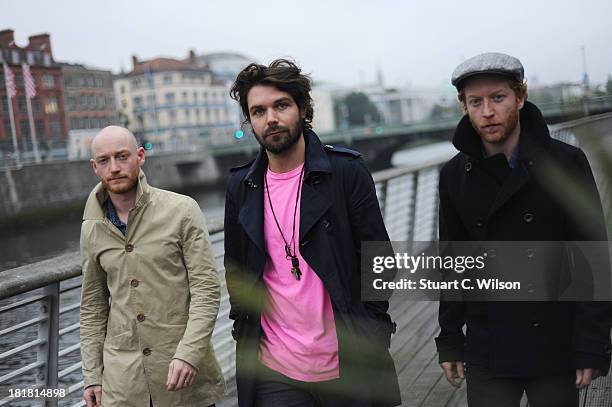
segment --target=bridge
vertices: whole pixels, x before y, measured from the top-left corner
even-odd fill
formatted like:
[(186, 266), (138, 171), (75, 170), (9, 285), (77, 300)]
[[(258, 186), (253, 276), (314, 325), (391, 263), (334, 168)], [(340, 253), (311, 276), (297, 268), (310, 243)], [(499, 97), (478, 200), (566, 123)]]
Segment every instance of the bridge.
[[(77, 252), (2, 272), (0, 286), (0, 406), (31, 406), (42, 401), (12, 399), (8, 397), (8, 388), (65, 388), (68, 396), (60, 400), (50, 399), (41, 402), (46, 406), (84, 406), (81, 400), (82, 382), (78, 335), (79, 327), (78, 317), (81, 280), (80, 256)], [(397, 291), (391, 299), (391, 313), (399, 328), (392, 339), (391, 348), (399, 376), (404, 406), (445, 407), (466, 407), (465, 385), (456, 390), (446, 382), (438, 363), (433, 339), (438, 331), (436, 316), (437, 303), (429, 301), (406, 301)], [(374, 176), (379, 200), (390, 236), (395, 241), (424, 241), (437, 239), (437, 184), (440, 167), (454, 154), (449, 150), (418, 164), (376, 172)], [(552, 137), (583, 147), (590, 160), (603, 201), (608, 233), (612, 237), (612, 112), (551, 126)], [(236, 406), (234, 375), (234, 343), (230, 334), (231, 322), (228, 318), (229, 307), (227, 291), (224, 284), (224, 269), (219, 267), (222, 286), (222, 301), (214, 334), (212, 340), (228, 386), (228, 396), (219, 406)], [(592, 407), (606, 407), (612, 405), (612, 374), (593, 383), (587, 390), (581, 391), (581, 405)], [(218, 266), (223, 265), (223, 227), (218, 219), (209, 223), (211, 239)]]
[[(352, 146), (363, 154), (370, 168), (374, 171), (391, 167), (391, 156), (404, 146), (408, 145), (434, 141), (451, 140), (455, 128), (461, 116), (457, 116), (436, 120), (430, 120), (403, 125), (391, 125), (379, 124), (371, 126), (355, 127), (344, 130), (337, 130), (327, 133), (318, 134), (324, 143)], [(537, 105), (541, 110), (548, 123), (556, 123), (612, 111), (612, 96), (586, 98), (570, 102), (556, 102)], [(223, 145), (212, 145), (208, 147), (221, 173), (225, 174), (231, 166), (248, 162), (260, 147), (253, 136), (247, 136), (235, 143)]]

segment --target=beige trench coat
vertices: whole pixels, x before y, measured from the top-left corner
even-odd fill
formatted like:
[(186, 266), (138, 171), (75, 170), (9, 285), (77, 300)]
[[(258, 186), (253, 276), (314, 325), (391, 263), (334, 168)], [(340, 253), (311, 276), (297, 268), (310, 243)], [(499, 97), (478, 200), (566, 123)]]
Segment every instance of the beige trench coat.
[[(126, 237), (106, 218), (103, 204), (108, 195), (100, 183), (91, 193), (85, 207), (81, 232), (81, 252), (83, 260), (83, 279), (81, 303), (81, 348), (85, 386), (101, 384), (103, 389), (102, 406), (149, 407), (150, 398), (154, 406), (169, 407), (209, 406), (224, 396), (224, 380), (212, 348), (211, 338), (218, 311), (220, 299), (219, 283), (204, 217), (197, 203), (189, 197), (147, 186), (145, 175), (141, 170), (135, 208), (129, 212)], [(194, 385), (179, 391), (169, 392), (164, 388), (171, 358), (182, 359), (198, 369), (198, 375)]]

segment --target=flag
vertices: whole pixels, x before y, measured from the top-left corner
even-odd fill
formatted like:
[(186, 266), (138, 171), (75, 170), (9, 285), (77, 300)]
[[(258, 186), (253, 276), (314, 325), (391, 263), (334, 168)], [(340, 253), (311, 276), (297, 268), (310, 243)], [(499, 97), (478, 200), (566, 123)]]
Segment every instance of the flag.
[(11, 98), (15, 97), (17, 93), (16, 90), (14, 75), (8, 64), (4, 63), (4, 72), (6, 88), (9, 98)]
[(23, 76), (24, 80), (24, 84), (26, 96), (30, 99), (34, 98), (36, 95), (36, 89), (34, 80), (31, 74), (30, 68), (25, 62), (22, 66)]

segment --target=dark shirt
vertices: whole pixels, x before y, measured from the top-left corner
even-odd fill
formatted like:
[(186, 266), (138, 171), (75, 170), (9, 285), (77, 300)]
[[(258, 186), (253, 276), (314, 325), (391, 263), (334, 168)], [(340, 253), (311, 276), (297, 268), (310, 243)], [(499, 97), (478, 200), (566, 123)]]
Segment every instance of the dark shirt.
[(125, 237), (127, 230), (127, 225), (120, 219), (112, 202), (110, 198), (106, 200), (106, 216), (111, 222), (114, 226), (115, 225)]

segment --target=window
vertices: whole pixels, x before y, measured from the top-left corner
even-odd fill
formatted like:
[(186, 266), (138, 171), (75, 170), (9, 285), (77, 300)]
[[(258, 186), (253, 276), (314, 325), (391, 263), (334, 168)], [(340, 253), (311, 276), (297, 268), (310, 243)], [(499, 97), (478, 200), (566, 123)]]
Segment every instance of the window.
[(75, 110), (76, 106), (76, 98), (72, 96), (71, 96), (67, 98), (68, 108), (68, 109), (73, 110)]
[(19, 64), (20, 60), (19, 53), (17, 50), (12, 50), (11, 55), (13, 64)]
[(95, 87), (95, 81), (93, 76), (88, 76), (87, 79), (87, 86), (90, 87)]
[(133, 103), (136, 108), (138, 108), (142, 107), (143, 101), (142, 97), (134, 97), (133, 99)]
[(33, 52), (29, 51), (26, 55), (27, 59), (27, 63), (30, 65), (34, 65), (35, 61), (34, 60), (34, 56)]
[(156, 104), (156, 100), (155, 95), (149, 95), (147, 96), (148, 106), (150, 107), (154, 107)]
[(89, 95), (88, 98), (88, 107), (93, 110), (94, 109), (96, 108), (96, 97), (93, 95)]
[(172, 75), (170, 74), (166, 74), (163, 76), (163, 80), (164, 84), (171, 84), (172, 82)]
[(193, 97), (194, 103), (197, 103), (198, 99), (198, 95), (197, 92), (193, 92)]
[(70, 119), (70, 128), (73, 129), (78, 129), (78, 119), (73, 117), (73, 118)]
[(4, 112), (8, 112), (8, 102), (6, 97), (1, 97), (3, 98), (0, 98), (2, 101), (2, 111)]
[(125, 87), (126, 86), (122, 85), (120, 87), (120, 93), (121, 95), (125, 94)]
[(21, 73), (14, 73), (14, 78), (15, 86), (18, 87), (23, 87), (24, 85), (23, 77)]
[(62, 134), (61, 124), (59, 120), (57, 119), (55, 119), (50, 121), (50, 125), (51, 135), (55, 137), (61, 136)]
[(30, 135), (30, 130), (29, 121), (27, 120), (21, 120), (20, 125), (21, 134), (22, 138)]
[(81, 95), (79, 99), (80, 99), (80, 103), (79, 105), (80, 109), (86, 109), (87, 105), (87, 95)]
[(52, 114), (57, 113), (58, 109), (58, 105), (57, 100), (55, 97), (48, 97), (45, 99), (44, 110), (46, 114)]
[(49, 53), (44, 53), (43, 56), (43, 64), (46, 66), (50, 66), (51, 64), (51, 58)]
[(135, 78), (131, 80), (131, 85), (133, 89), (136, 89), (140, 87), (141, 82), (139, 78)]
[(26, 113), (27, 111), (26, 99), (25, 96), (18, 96), (17, 98), (17, 102), (18, 108), (17, 106), (18, 111)]
[(186, 103), (187, 103), (188, 99), (188, 94), (187, 92), (183, 92), (183, 102)]
[(97, 77), (96, 79), (95, 77), (95, 81), (96, 87), (103, 87), (104, 83), (103, 85), (103, 79), (101, 77)]
[(41, 97), (37, 96), (36, 97), (32, 99), (32, 109), (34, 113), (39, 113), (42, 111), (41, 107), (41, 103), (40, 98)]
[(42, 138), (43, 140), (46, 136), (45, 128), (43, 120), (36, 120), (35, 122), (36, 134), (38, 139), (40, 140)]
[(44, 89), (54, 89), (55, 87), (55, 79), (53, 75), (46, 74), (42, 76), (42, 84)]
[(175, 102), (175, 97), (174, 93), (166, 93), (165, 96), (165, 100), (166, 104), (171, 105), (173, 105)]

